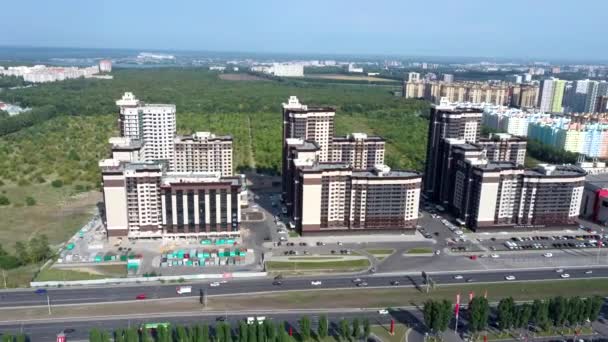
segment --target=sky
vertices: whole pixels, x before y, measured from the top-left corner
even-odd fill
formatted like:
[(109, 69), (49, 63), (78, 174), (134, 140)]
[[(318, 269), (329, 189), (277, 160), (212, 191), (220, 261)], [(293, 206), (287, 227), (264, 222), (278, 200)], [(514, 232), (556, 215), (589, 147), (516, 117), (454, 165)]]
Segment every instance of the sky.
[(278, 53), (397, 55), (404, 56), (438, 56), (547, 58), (608, 60), (608, 25), (604, 22), (608, 9), (608, 0), (348, 0), (223, 0), (219, 1), (197, 0), (20, 0), (3, 2), (0, 24), (0, 46), (20, 46), (153, 49)]

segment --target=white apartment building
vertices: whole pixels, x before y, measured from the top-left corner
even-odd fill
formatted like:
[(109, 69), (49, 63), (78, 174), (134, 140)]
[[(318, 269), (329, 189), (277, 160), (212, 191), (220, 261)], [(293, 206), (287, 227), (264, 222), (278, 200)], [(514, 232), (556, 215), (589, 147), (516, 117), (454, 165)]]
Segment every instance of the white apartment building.
[(176, 172), (218, 172), (224, 177), (232, 176), (233, 172), (233, 167), (232, 163), (233, 155), (233, 140), (231, 136), (217, 136), (209, 132), (197, 132), (190, 136), (179, 136), (175, 138), (174, 164)]
[(420, 73), (414, 72), (409, 72), (408, 75), (408, 82), (416, 82), (420, 81)]
[(385, 145), (385, 140), (378, 136), (369, 136), (364, 133), (353, 133), (346, 136), (338, 136), (334, 137), (330, 149), (330, 161), (335, 162), (341, 162), (346, 163), (356, 170), (363, 170), (372, 168), (376, 165), (380, 165), (384, 164)]
[(116, 104), (120, 109), (119, 119), (121, 134), (120, 136), (138, 140), (142, 140), (144, 144), (143, 151), (144, 159), (148, 161), (157, 160), (165, 160), (169, 165), (170, 169), (174, 169), (174, 141), (176, 129), (176, 109), (174, 104), (146, 104), (136, 99), (132, 93), (126, 92), (121, 99), (116, 101)]

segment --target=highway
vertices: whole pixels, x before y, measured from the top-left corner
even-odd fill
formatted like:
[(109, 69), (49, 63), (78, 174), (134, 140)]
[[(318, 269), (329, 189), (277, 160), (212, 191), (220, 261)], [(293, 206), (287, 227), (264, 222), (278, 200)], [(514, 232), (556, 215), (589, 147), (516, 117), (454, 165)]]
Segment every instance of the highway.
[[(79, 304), (128, 301), (135, 300), (138, 295), (145, 294), (148, 299), (159, 299), (191, 296), (198, 297), (200, 289), (205, 289), (208, 296), (235, 294), (248, 294), (260, 292), (271, 292), (293, 290), (337, 289), (348, 288), (360, 288), (352, 280), (357, 277), (367, 283), (366, 288), (374, 287), (421, 286), (422, 282), (421, 274), (414, 274), (406, 275), (402, 273), (393, 275), (383, 274), (370, 274), (308, 277), (304, 278), (286, 278), (281, 280), (282, 285), (273, 285), (273, 279), (268, 278), (241, 280), (230, 280), (214, 288), (207, 283), (192, 283), (193, 290), (191, 294), (180, 295), (176, 293), (176, 286), (187, 284), (153, 285), (140, 284), (129, 286), (122, 286), (116, 285), (101, 287), (48, 288), (46, 294), (35, 294), (34, 289), (20, 290), (8, 290), (0, 292), (0, 307), (5, 309), (22, 307), (47, 305), (47, 294), (52, 305)], [(485, 282), (506, 282), (505, 275), (514, 275), (517, 281), (546, 280), (569, 281), (560, 277), (555, 268), (539, 269), (518, 270), (464, 271), (460, 273), (455, 272), (429, 273), (436, 284), (471, 284)], [(572, 268), (564, 267), (564, 272), (570, 275), (570, 279), (608, 278), (608, 267), (602, 267)], [(312, 280), (320, 280), (323, 284), (316, 286), (310, 285)], [(390, 285), (394, 281), (399, 281), (399, 286)], [(463, 275), (458, 280), (455, 275)], [(594, 271), (590, 274), (586, 274), (590, 270)]]
[[(139, 327), (142, 323), (159, 322), (169, 322), (174, 324), (187, 326), (206, 323), (210, 325), (216, 324), (219, 316), (232, 323), (233, 330), (237, 328), (238, 321), (246, 320), (247, 317), (263, 316), (276, 322), (286, 321), (288, 326), (293, 326), (295, 331), (298, 326), (298, 321), (303, 315), (307, 315), (311, 318), (312, 328), (316, 330), (319, 316), (323, 311), (308, 310), (299, 312), (295, 311), (288, 312), (282, 311), (259, 313), (241, 313), (237, 314), (227, 313), (194, 313), (190, 315), (175, 316), (171, 317), (156, 316), (149, 318), (144, 317), (117, 319), (111, 318), (72, 322), (58, 321), (39, 323), (32, 323), (24, 322), (20, 324), (0, 325), (0, 331), (14, 333), (23, 332), (29, 336), (31, 341), (54, 341), (57, 334), (62, 331), (67, 330), (67, 341), (87, 341), (90, 329), (96, 328), (110, 332), (120, 328)], [(393, 311), (390, 315), (380, 315), (376, 311), (352, 310), (336, 311), (326, 312), (330, 325), (330, 329), (337, 331), (338, 322), (343, 318), (351, 320), (355, 318), (368, 318), (371, 324), (378, 324), (389, 325), (392, 318), (397, 322), (409, 323), (409, 326), (421, 327), (421, 317), (414, 316), (410, 311), (402, 310)], [(413, 335), (421, 337), (421, 333), (417, 332)], [(418, 338), (412, 340), (422, 340)]]

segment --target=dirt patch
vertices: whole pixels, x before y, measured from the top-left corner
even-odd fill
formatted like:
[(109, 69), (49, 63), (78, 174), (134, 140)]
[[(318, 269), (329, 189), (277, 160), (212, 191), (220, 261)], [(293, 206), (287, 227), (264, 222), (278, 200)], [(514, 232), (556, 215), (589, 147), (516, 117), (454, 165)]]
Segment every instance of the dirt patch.
[(219, 74), (219, 78), (223, 80), (234, 81), (269, 81), (269, 79), (263, 78), (258, 76), (247, 74), (242, 73), (236, 74), (228, 73), (230, 74)]

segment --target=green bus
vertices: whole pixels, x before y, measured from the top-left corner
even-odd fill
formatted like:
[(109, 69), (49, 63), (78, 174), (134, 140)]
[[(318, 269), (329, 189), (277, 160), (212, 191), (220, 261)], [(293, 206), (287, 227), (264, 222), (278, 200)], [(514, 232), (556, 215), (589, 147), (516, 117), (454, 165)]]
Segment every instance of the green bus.
[(155, 330), (159, 328), (160, 327), (164, 327), (165, 329), (169, 329), (170, 327), (170, 323), (166, 322), (161, 322), (163, 323), (145, 323), (141, 325), (141, 329), (153, 329)]

